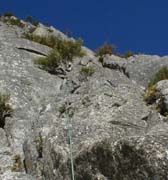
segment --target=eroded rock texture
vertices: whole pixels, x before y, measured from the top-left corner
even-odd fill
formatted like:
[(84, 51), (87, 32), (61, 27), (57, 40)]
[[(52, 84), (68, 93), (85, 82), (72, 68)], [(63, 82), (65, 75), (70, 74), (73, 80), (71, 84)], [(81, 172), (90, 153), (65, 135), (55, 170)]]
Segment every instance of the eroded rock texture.
[[(72, 145), (72, 153), (74, 161), (75, 175), (76, 180), (168, 180), (168, 125), (157, 111), (147, 106), (143, 99), (144, 89), (150, 79), (157, 70), (162, 66), (168, 65), (168, 57), (137, 55), (128, 59), (121, 59), (115, 56), (105, 58), (102, 66), (91, 51), (84, 47), (87, 55), (82, 58), (75, 58), (70, 70), (66, 70), (63, 76), (52, 75), (38, 68), (34, 63), (34, 59), (48, 54), (51, 49), (48, 47), (22, 38), (22, 34), (27, 28), (22, 29), (15, 26), (10, 26), (0, 22), (0, 92), (10, 94), (10, 104), (13, 109), (12, 117), (6, 118), (4, 127), (0, 127), (0, 179), (5, 180), (71, 180), (70, 148), (68, 136), (68, 129), (71, 129)], [(92, 76), (81, 74), (81, 67), (92, 67), (95, 71)], [(42, 24), (40, 28), (35, 33), (45, 33)]]

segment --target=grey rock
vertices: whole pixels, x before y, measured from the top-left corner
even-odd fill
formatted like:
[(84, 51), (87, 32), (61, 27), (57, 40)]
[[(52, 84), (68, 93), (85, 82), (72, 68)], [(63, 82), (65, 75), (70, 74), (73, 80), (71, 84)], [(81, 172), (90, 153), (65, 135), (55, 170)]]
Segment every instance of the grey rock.
[(64, 34), (58, 30), (53, 27), (47, 27), (42, 24), (40, 24), (35, 30), (33, 33), (34, 35), (48, 37), (48, 36), (52, 36), (61, 37), (63, 39), (68, 39), (68, 37)]
[(103, 66), (106, 67), (107, 67), (114, 70), (119, 70), (119, 71), (124, 73), (125, 75), (129, 77), (129, 75), (126, 71), (126, 63), (127, 63), (126, 59), (121, 58), (117, 56), (111, 55), (112, 56), (107, 55), (102, 58), (104, 58), (103, 61)]
[(140, 84), (146, 87), (151, 80), (154, 76), (161, 68), (165, 66), (168, 67), (168, 57), (162, 57), (156, 56), (138, 55), (134, 57), (129, 59), (128, 60), (127, 68), (126, 68), (128, 73), (129, 73), (130, 78), (136, 81)]
[(131, 179), (140, 180), (147, 179), (151, 180), (156, 179), (168, 179), (167, 166), (167, 152), (164, 151), (165, 147), (164, 141), (168, 137), (158, 137), (152, 136), (134, 137), (136, 136), (126, 139), (122, 139), (111, 145), (111, 140), (107, 139), (103, 141), (96, 143), (88, 147), (83, 147), (83, 150), (77, 155), (75, 163), (76, 163), (77, 179), (94, 179), (95, 175), (98, 170), (108, 179)]
[(29, 53), (31, 53), (35, 55), (38, 55), (47, 56), (51, 50), (52, 49), (44, 45), (40, 45), (37, 43), (24, 39), (20, 39), (22, 38), (15, 40), (15, 42), (13, 42), (12, 47), (14, 43), (14, 47), (16, 47), (16, 48), (21, 50), (26, 51)]
[(33, 177), (24, 173), (20, 173), (16, 172), (15, 173), (7, 172), (2, 175), (0, 175), (0, 180), (38, 180)]
[(108, 68), (120, 70), (124, 71), (129, 78), (142, 86), (147, 87), (148, 84), (157, 72), (163, 67), (168, 67), (168, 58), (167, 56), (163, 57), (160, 57), (156, 55), (134, 55), (134, 56), (127, 59), (122, 58), (112, 55), (113, 56), (108, 56), (104, 58), (103, 63), (104, 67), (108, 67)]
[(47, 37), (51, 34), (50, 33), (47, 28), (43, 26), (38, 26), (40, 27), (37, 27), (33, 33), (34, 35)]

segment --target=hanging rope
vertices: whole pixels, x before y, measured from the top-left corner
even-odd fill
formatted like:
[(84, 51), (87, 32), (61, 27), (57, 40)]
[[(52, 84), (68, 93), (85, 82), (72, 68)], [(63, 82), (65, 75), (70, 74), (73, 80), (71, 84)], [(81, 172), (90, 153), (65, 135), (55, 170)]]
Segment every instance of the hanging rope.
[(67, 104), (66, 111), (67, 126), (68, 142), (69, 142), (70, 154), (71, 170), (72, 180), (75, 180), (75, 176), (74, 165), (73, 153), (72, 149), (73, 151), (72, 140), (72, 123), (71, 119), (73, 115), (73, 112), (70, 106), (68, 105), (70, 104)]

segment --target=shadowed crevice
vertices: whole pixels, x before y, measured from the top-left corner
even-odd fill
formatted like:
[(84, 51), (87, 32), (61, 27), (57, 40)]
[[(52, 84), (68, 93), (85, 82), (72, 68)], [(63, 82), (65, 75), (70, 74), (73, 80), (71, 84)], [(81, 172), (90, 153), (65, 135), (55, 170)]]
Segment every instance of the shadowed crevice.
[(22, 48), (17, 48), (17, 49), (26, 51), (32, 53), (39, 55), (45, 56), (47, 55), (43, 53), (32, 49)]

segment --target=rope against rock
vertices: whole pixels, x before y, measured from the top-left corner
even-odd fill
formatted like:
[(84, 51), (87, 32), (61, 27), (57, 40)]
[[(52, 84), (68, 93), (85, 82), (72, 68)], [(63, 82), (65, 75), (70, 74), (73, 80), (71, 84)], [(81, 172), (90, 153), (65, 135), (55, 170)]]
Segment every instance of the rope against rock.
[(74, 165), (73, 153), (72, 149), (73, 151), (72, 140), (72, 123), (71, 119), (73, 115), (73, 111), (71, 110), (73, 110), (69, 105), (69, 103), (67, 103), (66, 112), (66, 116), (67, 122), (66, 120), (67, 125), (68, 141), (70, 150), (70, 154), (71, 170), (72, 180), (75, 180), (75, 176)]

